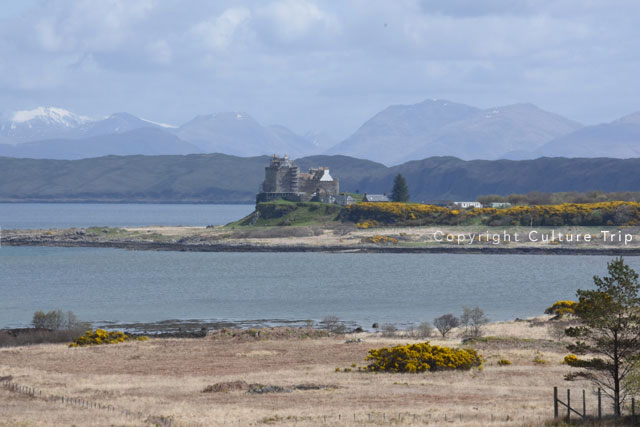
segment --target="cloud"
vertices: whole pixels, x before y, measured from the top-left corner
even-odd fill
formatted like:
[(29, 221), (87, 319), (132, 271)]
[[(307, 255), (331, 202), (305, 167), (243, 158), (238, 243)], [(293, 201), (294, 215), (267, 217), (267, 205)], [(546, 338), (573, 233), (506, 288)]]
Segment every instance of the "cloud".
[(297, 44), (303, 41), (326, 39), (337, 35), (340, 30), (338, 19), (312, 2), (301, 0), (281, 0), (270, 3), (265, 6), (257, 8), (258, 25), (260, 26), (261, 34), (274, 42), (284, 44)]
[(151, 60), (156, 63), (165, 65), (170, 63), (172, 60), (172, 50), (169, 44), (166, 40), (157, 40), (152, 42), (148, 46), (148, 50)]
[(72, 2), (55, 1), (46, 3), (45, 8), (34, 18), (35, 39), (39, 47), (48, 52), (67, 52), (81, 50), (108, 51), (120, 48), (124, 42), (134, 34), (134, 25), (147, 16), (154, 6), (152, 0), (138, 0), (134, 1), (116, 0), (93, 1), (89, 0), (79, 0)]
[(193, 33), (197, 39), (201, 40), (207, 47), (216, 50), (225, 50), (234, 40), (234, 36), (240, 31), (242, 26), (248, 23), (251, 18), (251, 11), (247, 8), (231, 8), (226, 10), (220, 15), (199, 23), (193, 28)]
[(640, 12), (640, 1), (620, 0), (612, 3), (592, 0), (525, 1), (497, 0), (355, 0), (336, 2), (313, 0), (190, 0), (127, 0), (46, 0), (0, 16), (0, 88), (5, 96), (0, 99), (0, 111), (34, 108), (39, 105), (59, 105), (87, 115), (104, 115), (125, 109), (156, 121), (177, 123), (199, 114), (229, 110), (245, 110), (266, 123), (282, 123), (297, 130), (322, 129), (345, 137), (371, 115), (390, 104), (418, 102), (428, 97), (446, 98), (483, 107), (528, 101), (586, 123), (609, 120), (640, 108), (634, 95), (640, 88), (636, 77), (640, 72), (640, 31), (635, 21)]

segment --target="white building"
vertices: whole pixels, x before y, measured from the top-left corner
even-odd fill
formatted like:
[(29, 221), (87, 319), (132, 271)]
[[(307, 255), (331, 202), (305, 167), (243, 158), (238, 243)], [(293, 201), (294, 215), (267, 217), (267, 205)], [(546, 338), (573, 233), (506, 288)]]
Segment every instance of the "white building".
[(481, 208), (483, 207), (481, 203), (480, 202), (466, 201), (457, 201), (459, 202), (454, 202), (454, 205), (464, 209), (471, 208)]
[(493, 202), (492, 204), (491, 202), (491, 207), (497, 209), (506, 209), (511, 207), (512, 205), (511, 203), (507, 202)]
[(335, 203), (342, 206), (346, 206), (351, 205), (356, 203), (356, 200), (351, 196), (347, 194), (339, 194), (335, 196)]

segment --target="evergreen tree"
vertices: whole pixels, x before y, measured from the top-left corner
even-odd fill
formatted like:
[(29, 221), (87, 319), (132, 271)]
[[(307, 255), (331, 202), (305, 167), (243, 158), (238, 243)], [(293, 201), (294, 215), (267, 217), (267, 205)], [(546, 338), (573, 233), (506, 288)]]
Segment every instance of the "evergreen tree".
[(625, 377), (631, 372), (637, 362), (640, 349), (640, 286), (637, 273), (627, 265), (620, 256), (608, 264), (609, 276), (603, 277), (594, 276), (595, 290), (577, 290), (579, 300), (575, 310), (575, 316), (580, 322), (579, 326), (566, 329), (565, 334), (576, 339), (575, 344), (569, 345), (568, 349), (578, 355), (588, 354), (596, 356), (587, 359), (571, 358), (565, 359), (569, 365), (585, 369), (576, 374), (570, 375), (567, 379), (578, 376), (589, 379), (600, 387), (612, 398), (614, 412), (618, 417), (627, 394), (623, 386)]
[(400, 202), (407, 203), (410, 199), (409, 190), (404, 177), (399, 173), (395, 178), (393, 187), (391, 195), (391, 200), (395, 202)]

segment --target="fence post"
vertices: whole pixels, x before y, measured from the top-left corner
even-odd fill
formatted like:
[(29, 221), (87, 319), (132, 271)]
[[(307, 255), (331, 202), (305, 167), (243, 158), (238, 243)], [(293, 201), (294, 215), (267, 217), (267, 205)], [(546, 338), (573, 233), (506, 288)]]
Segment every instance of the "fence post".
[(570, 389), (567, 389), (567, 421), (571, 420), (570, 419), (571, 412), (570, 399)]
[(599, 387), (597, 391), (598, 405), (598, 417), (599, 421), (602, 417), (601, 406), (601, 390)]
[(632, 426), (636, 426), (635, 409), (635, 400), (632, 396), (631, 402), (632, 418)]
[[(559, 414), (558, 409), (558, 391), (557, 387), (554, 387), (554, 418), (558, 418)], [(492, 422), (493, 420), (493, 413), (492, 415)]]
[(583, 413), (582, 415), (584, 420), (586, 417), (586, 404), (585, 391), (583, 388), (582, 393), (582, 397), (583, 409)]

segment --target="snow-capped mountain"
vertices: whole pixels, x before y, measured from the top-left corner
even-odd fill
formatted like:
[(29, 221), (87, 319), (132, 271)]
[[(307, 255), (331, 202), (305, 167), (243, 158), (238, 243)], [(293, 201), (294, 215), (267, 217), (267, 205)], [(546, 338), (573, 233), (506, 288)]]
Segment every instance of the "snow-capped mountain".
[(15, 112), (11, 120), (14, 123), (37, 122), (41, 122), (52, 125), (67, 127), (76, 127), (85, 123), (93, 121), (91, 118), (73, 113), (65, 109), (53, 107), (38, 107), (31, 110), (23, 110)]
[(174, 126), (158, 123), (143, 119), (137, 117), (128, 113), (120, 112), (122, 113), (115, 113), (104, 119), (97, 121), (88, 123), (82, 126), (78, 130), (78, 136), (84, 137), (123, 133), (142, 128), (154, 128), (171, 130), (175, 128)]
[(296, 134), (284, 126), (274, 125), (263, 126), (246, 113), (230, 112), (199, 116), (179, 127), (142, 118), (123, 112), (113, 114), (105, 118), (95, 119), (73, 113), (62, 108), (38, 107), (32, 110), (14, 112), (5, 122), (0, 121), (0, 156), (38, 158), (73, 159), (106, 155), (118, 155), (141, 154), (151, 155), (219, 152), (244, 156), (280, 153), (297, 157), (322, 151), (306, 138)]
[(95, 121), (94, 119), (81, 115), (73, 113), (63, 108), (51, 107), (38, 107), (31, 110), (23, 110), (14, 112), (8, 120), (0, 122), (0, 135), (6, 140), (17, 143), (60, 137), (69, 137), (74, 131)]

